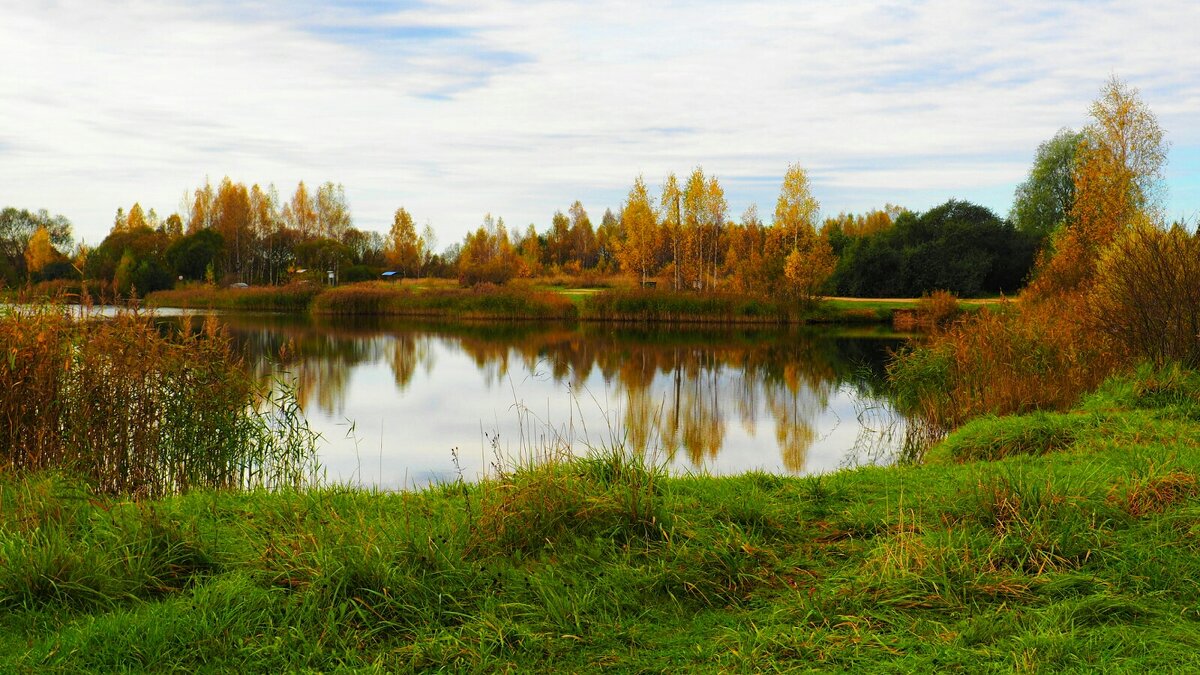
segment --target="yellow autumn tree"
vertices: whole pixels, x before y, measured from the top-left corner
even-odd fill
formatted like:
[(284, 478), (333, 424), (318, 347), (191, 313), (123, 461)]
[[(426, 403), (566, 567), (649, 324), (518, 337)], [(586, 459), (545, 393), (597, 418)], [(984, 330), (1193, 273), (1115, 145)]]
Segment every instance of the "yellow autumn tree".
[(414, 220), (409, 212), (405, 208), (401, 207), (395, 211), (392, 225), (387, 238), (387, 246), (385, 253), (388, 263), (406, 276), (416, 274), (420, 263), (420, 248)]
[(798, 249), (802, 237), (815, 232), (817, 217), (821, 206), (812, 194), (807, 172), (797, 163), (789, 166), (784, 176), (776, 206), (774, 218), (774, 227), (779, 228), (786, 238), (791, 240), (791, 249)]
[(1068, 218), (1068, 225), (1053, 239), (1050, 251), (1039, 264), (1039, 272), (1028, 294), (1031, 299), (1045, 299), (1085, 288), (1092, 282), (1097, 264), (1104, 251), (1122, 231), (1139, 222), (1152, 222), (1160, 220), (1159, 193), (1167, 147), (1155, 115), (1139, 97), (1138, 91), (1114, 77), (1106, 83), (1090, 111), (1093, 122), (1086, 127), (1077, 152), (1074, 174), (1075, 199)]
[(827, 238), (813, 234), (807, 234), (785, 258), (784, 274), (790, 294), (802, 302), (810, 302), (820, 296), (821, 289), (835, 269), (837, 260)]
[(31, 236), (26, 248), (24, 255), (28, 272), (32, 274), (40, 273), (44, 268), (55, 260), (58, 252), (52, 247), (49, 230), (44, 226), (40, 226)]
[(622, 269), (639, 275), (641, 281), (645, 282), (656, 270), (656, 262), (661, 243), (661, 239), (656, 216), (643, 177), (639, 175), (628, 195), (620, 217), (621, 225), (627, 235), (619, 250), (618, 257)]

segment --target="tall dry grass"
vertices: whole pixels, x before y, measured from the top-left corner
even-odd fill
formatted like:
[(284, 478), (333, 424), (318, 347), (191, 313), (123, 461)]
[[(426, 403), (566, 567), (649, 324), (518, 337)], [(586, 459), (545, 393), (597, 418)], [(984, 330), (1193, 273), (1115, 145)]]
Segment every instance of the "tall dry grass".
[(296, 484), (305, 478), (312, 459), (314, 440), (298, 410), (289, 404), (287, 395), (271, 394), (255, 385), (231, 350), (230, 342), (210, 319), (201, 329), (168, 330), (155, 323), (150, 315), (126, 311), (108, 319), (76, 315), (78, 308), (52, 303), (12, 306), (0, 312), (0, 468), (20, 472), (58, 469), (85, 476), (98, 491), (154, 496), (185, 490), (194, 486), (225, 487)]
[(153, 307), (205, 308), (253, 311), (271, 311), (302, 312), (307, 310), (323, 287), (312, 284), (293, 283), (283, 286), (260, 286), (245, 288), (218, 288), (206, 285), (193, 285), (177, 289), (160, 291), (149, 294), (145, 300), (147, 305)]
[(327, 290), (316, 297), (311, 310), (316, 314), (349, 315), (375, 315), (425, 317), (444, 317), (464, 319), (572, 319), (578, 316), (578, 309), (569, 299), (560, 294), (517, 285), (501, 286), (481, 284), (469, 289), (432, 289), (415, 291), (390, 285), (366, 283), (348, 285)]
[(1077, 402), (1082, 394), (1095, 388), (1119, 365), (1105, 337), (1089, 330), (1084, 315), (1087, 300), (1077, 294), (1052, 302), (1022, 304), (1019, 310), (1006, 304), (981, 310), (976, 317), (931, 335), (927, 342), (901, 352), (888, 369), (898, 405), (917, 420), (944, 433), (979, 415), (1020, 413), (1041, 409), (1064, 409)]

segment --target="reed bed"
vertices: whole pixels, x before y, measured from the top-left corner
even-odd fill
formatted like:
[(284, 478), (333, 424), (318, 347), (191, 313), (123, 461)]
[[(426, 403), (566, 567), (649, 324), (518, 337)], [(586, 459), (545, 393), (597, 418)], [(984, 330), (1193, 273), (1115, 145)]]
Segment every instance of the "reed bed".
[(330, 289), (316, 297), (312, 308), (313, 314), (352, 315), (376, 315), (422, 317), (443, 317), (463, 319), (507, 319), (516, 320), (539, 319), (562, 320), (578, 318), (578, 311), (574, 303), (559, 293), (537, 290), (527, 287), (503, 287), (485, 284), (469, 289), (436, 289), (417, 291), (378, 284), (356, 284)]
[(152, 497), (199, 487), (273, 487), (301, 484), (311, 467), (315, 441), (286, 387), (268, 390), (253, 382), (231, 350), (230, 343), (211, 320), (199, 328), (171, 331), (156, 324), (151, 315), (126, 310), (109, 319), (81, 318), (65, 305), (45, 303), (10, 307), (0, 315), (0, 431), (0, 468), (16, 473), (55, 469), (84, 477), (99, 492)]
[(791, 303), (744, 295), (687, 293), (644, 289), (614, 290), (592, 295), (584, 300), (582, 315), (585, 319), (605, 321), (750, 323), (787, 323), (801, 320), (800, 307)]
[(223, 309), (249, 311), (303, 312), (308, 310), (314, 299), (323, 289), (318, 285), (296, 283), (283, 286), (267, 286), (243, 288), (217, 288), (209, 286), (194, 286), (151, 293), (145, 298), (145, 304), (150, 307), (172, 307), (198, 309)]

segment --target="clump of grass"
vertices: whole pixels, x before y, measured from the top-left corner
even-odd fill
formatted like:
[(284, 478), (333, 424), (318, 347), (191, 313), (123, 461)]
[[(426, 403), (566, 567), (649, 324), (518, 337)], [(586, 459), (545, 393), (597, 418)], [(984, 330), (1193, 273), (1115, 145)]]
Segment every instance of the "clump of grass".
[(1175, 363), (1159, 367), (1151, 364), (1143, 364), (1128, 375), (1110, 378), (1081, 403), (1081, 408), (1098, 411), (1128, 409), (1155, 410), (1200, 420), (1200, 374)]
[(1109, 493), (1109, 502), (1117, 505), (1130, 515), (1136, 518), (1152, 514), (1160, 513), (1173, 506), (1193, 498), (1200, 493), (1200, 483), (1193, 472), (1179, 470), (1173, 470), (1133, 480), (1123, 493), (1116, 488)]
[(525, 553), (536, 552), (564, 538), (605, 539), (658, 538), (670, 527), (671, 517), (663, 508), (659, 485), (665, 474), (665, 468), (650, 463), (642, 456), (629, 453), (619, 447), (599, 449), (584, 458), (574, 458), (562, 453), (541, 457), (507, 468), (501, 468), (479, 493), (478, 510), (468, 550), (484, 553), (519, 551)]
[(1099, 421), (1092, 415), (1039, 411), (1028, 415), (999, 417), (989, 415), (973, 420), (950, 434), (937, 448), (937, 455), (947, 455), (955, 461), (992, 461), (1015, 455), (1033, 455), (1059, 451), (1069, 447), (1086, 432), (1096, 427)]
[(228, 338), (209, 320), (200, 330), (165, 331), (148, 315), (125, 311), (109, 319), (73, 316), (66, 306), (51, 303), (13, 307), (0, 317), (0, 343), (5, 346), (0, 365), (0, 468), (24, 473), (56, 468), (88, 477), (97, 491), (155, 496), (199, 486), (295, 485), (304, 478), (313, 453), (313, 438), (285, 390), (265, 391), (255, 384), (233, 354)]

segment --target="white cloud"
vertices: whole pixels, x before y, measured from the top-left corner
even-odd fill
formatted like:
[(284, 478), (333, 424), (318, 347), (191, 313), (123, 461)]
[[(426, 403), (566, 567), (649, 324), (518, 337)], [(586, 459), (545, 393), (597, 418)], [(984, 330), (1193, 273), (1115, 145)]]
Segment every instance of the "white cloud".
[[(1200, 70), (1190, 26), (1200, 25), (1200, 5), (1189, 2), (1071, 2), (1030, 9), (986, 2), (750, 3), (537, 2), (465, 3), (260, 3), (111, 3), (68, 0), (36, 4), (0, 1), (0, 204), (60, 211), (74, 220), (78, 234), (94, 243), (106, 235), (115, 208), (137, 201), (166, 213), (177, 208), (181, 193), (210, 177), (275, 183), (286, 196), (298, 180), (344, 182), (360, 227), (383, 229), (399, 204), (438, 228), (443, 244), (456, 240), (490, 210), (513, 224), (539, 223), (577, 198), (597, 212), (616, 205), (637, 172), (652, 182), (700, 164), (726, 182), (734, 214), (754, 199), (768, 213), (773, 181), (794, 160), (810, 167), (827, 210), (859, 209), (919, 194), (932, 202), (953, 196), (979, 199), (1003, 212), (1037, 145), (1060, 127), (1084, 124), (1088, 102), (1113, 72), (1140, 88), (1179, 152), (1200, 147)], [(1171, 194), (1194, 200), (1196, 171), (1171, 174), (1180, 184)], [(1174, 212), (1196, 212), (1197, 204), (1171, 203)]]

